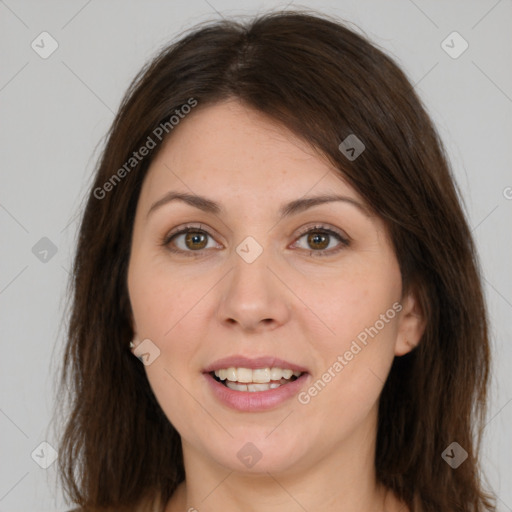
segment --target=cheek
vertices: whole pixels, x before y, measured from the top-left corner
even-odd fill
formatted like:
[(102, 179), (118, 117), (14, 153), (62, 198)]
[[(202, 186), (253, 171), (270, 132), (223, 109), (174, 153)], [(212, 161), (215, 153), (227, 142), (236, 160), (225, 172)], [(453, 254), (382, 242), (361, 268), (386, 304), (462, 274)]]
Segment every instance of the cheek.
[(388, 374), (394, 357), (394, 348), (398, 331), (401, 289), (401, 280), (398, 266), (382, 266), (363, 272), (353, 272), (328, 283), (309, 296), (317, 308), (315, 312), (325, 326), (309, 331), (312, 341), (311, 347), (320, 362), (316, 368), (312, 385), (304, 398), (304, 402), (310, 400), (317, 413), (322, 416), (331, 414), (345, 416), (350, 411), (350, 417), (363, 416), (378, 398)]
[[(341, 349), (360, 334), (363, 339), (365, 330), (377, 324), (378, 331), (384, 330), (388, 336), (391, 330), (389, 326), (397, 314), (392, 305), (399, 302), (401, 294), (401, 278), (398, 265), (391, 265), (382, 260), (380, 264), (347, 266), (343, 270), (313, 281), (309, 278), (295, 284), (294, 290), (298, 297), (304, 298), (303, 314), (299, 316), (304, 332), (309, 332), (316, 345), (320, 344), (328, 352)], [(381, 319), (384, 314), (385, 330)]]
[(133, 303), (134, 316), (138, 329), (138, 335), (140, 339), (148, 338), (160, 349), (160, 356), (153, 365), (147, 367), (148, 377), (167, 380), (171, 373), (181, 382), (190, 377), (191, 362), (201, 345), (201, 341), (204, 337), (200, 330), (200, 320), (198, 316), (203, 312), (193, 293), (174, 294), (167, 290), (154, 291), (147, 288), (144, 293), (140, 293)]
[(140, 336), (162, 341), (169, 338), (181, 319), (186, 319), (187, 313), (191, 311), (197, 302), (198, 288), (189, 282), (179, 271), (173, 270), (153, 261), (149, 257), (143, 258), (133, 258), (130, 266), (128, 276), (128, 285), (131, 305), (137, 329)]
[(132, 281), (131, 298), (134, 317), (140, 338), (150, 338), (161, 352), (152, 364), (145, 367), (146, 374), (153, 393), (168, 419), (180, 433), (190, 428), (190, 418), (203, 418), (204, 412), (195, 401), (190, 398), (191, 383), (198, 375), (192, 374), (194, 356), (201, 347), (200, 341), (205, 338), (199, 332), (198, 315), (204, 314), (198, 301), (197, 287), (191, 286), (187, 287), (181, 282), (176, 282), (176, 273), (172, 279), (159, 273), (157, 279), (152, 279), (151, 274), (146, 273), (143, 279)]
[[(180, 388), (171, 390), (175, 384), (171, 375), (184, 384), (191, 378), (190, 371), (195, 354), (200, 350), (205, 338), (204, 319), (207, 314), (205, 310), (206, 301), (205, 296), (213, 283), (200, 276), (193, 277), (158, 264), (140, 265), (135, 261), (129, 275), (129, 287), (130, 299), (138, 337), (142, 340), (148, 338), (160, 349), (160, 357), (151, 365), (145, 368), (152, 385), (163, 382), (161, 393), (174, 395)], [(160, 399), (160, 391), (155, 391), (156, 396)]]
[(325, 343), (320, 347), (322, 364), (311, 380), (310, 384), (298, 398), (304, 409), (305, 418), (315, 418), (326, 430), (326, 438), (339, 436), (346, 437), (358, 425), (362, 424), (372, 410), (376, 408), (394, 357), (393, 348), (397, 330), (397, 320), (392, 318), (381, 330), (375, 329), (374, 323), (368, 327), (361, 329), (360, 324), (354, 323), (346, 328), (352, 333), (338, 337), (335, 343)]

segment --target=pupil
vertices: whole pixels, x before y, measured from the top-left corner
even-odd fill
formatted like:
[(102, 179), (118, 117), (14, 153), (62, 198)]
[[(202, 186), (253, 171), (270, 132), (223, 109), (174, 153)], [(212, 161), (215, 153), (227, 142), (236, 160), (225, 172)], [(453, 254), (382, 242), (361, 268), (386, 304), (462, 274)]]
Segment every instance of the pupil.
[[(204, 242), (204, 238), (205, 238), (203, 233), (193, 232), (189, 232), (186, 236), (186, 241), (187, 243), (192, 242), (193, 245), (198, 243), (198, 241), (199, 243), (202, 236), (203, 238), (203, 245), (200, 246), (199, 249), (203, 248), (205, 246)], [(194, 248), (198, 248), (197, 246)]]
[[(316, 248), (323, 249), (328, 246), (328, 242), (326, 243), (325, 243), (327, 239), (327, 235), (323, 234), (315, 233), (317, 234), (310, 235), (308, 242), (312, 245), (314, 246), (320, 244), (320, 247), (314, 247)], [(321, 242), (320, 239), (323, 239), (324, 243)]]
[[(313, 246), (317, 249), (323, 249), (328, 246), (327, 235), (325, 234), (318, 233), (314, 234), (310, 234), (308, 238), (308, 243)], [(193, 232), (189, 232), (186, 236), (186, 240), (187, 244), (191, 241), (192, 245), (201, 244), (201, 237), (203, 240), (203, 244), (198, 248), (200, 249), (204, 248), (205, 244), (205, 237), (203, 233)]]

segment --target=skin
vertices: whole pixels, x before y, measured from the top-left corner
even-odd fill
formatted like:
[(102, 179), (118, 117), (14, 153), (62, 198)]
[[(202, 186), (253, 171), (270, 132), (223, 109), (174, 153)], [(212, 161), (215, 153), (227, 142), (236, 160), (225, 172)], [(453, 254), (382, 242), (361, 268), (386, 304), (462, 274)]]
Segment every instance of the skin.
[[(378, 399), (394, 357), (408, 353), (419, 341), (425, 324), (413, 289), (403, 295), (399, 266), (383, 221), (370, 213), (355, 190), (340, 178), (340, 173), (302, 141), (258, 112), (232, 99), (212, 106), (198, 107), (176, 127), (151, 165), (144, 182), (137, 207), (128, 276), (135, 344), (150, 338), (161, 354), (145, 368), (150, 385), (163, 411), (181, 435), (187, 477), (167, 504), (166, 511), (240, 511), (276, 512), (306, 510), (357, 512), (381, 510), (406, 512), (407, 508), (376, 482), (374, 463)], [(307, 390), (351, 345), (361, 331), (372, 325), (397, 302), (403, 307), (307, 405), (295, 397), (265, 412), (238, 412), (215, 399), (201, 371), (216, 359), (236, 354), (252, 357), (272, 355), (308, 368)], [(322, 204), (280, 220), (277, 213), (282, 204), (302, 197), (337, 193), (360, 203), (362, 208), (340, 201)], [(222, 205), (222, 213), (209, 214), (180, 201), (170, 202), (147, 214), (152, 205), (170, 190), (206, 196)], [(210, 235), (187, 244), (183, 234), (165, 247), (160, 242), (168, 233), (190, 222)], [(334, 235), (316, 242), (300, 231), (320, 225), (337, 230), (350, 239), (349, 246), (342, 245)], [(235, 252), (238, 245), (250, 235), (264, 250), (250, 265)], [(247, 442), (253, 443), (263, 456), (251, 469), (244, 466), (236, 454)], [(171, 253), (169, 246), (189, 253)]]

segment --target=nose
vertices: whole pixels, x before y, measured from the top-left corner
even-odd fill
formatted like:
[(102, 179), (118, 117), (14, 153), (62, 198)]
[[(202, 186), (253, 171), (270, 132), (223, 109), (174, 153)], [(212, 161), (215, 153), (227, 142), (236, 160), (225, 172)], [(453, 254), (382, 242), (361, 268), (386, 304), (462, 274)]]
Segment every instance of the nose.
[(221, 322), (232, 328), (237, 326), (242, 330), (254, 332), (259, 331), (272, 330), (286, 323), (289, 319), (291, 306), (290, 292), (279, 277), (277, 266), (270, 261), (268, 252), (264, 250), (260, 256), (250, 263), (234, 251), (233, 258), (233, 267), (224, 281), (218, 308), (218, 317)]

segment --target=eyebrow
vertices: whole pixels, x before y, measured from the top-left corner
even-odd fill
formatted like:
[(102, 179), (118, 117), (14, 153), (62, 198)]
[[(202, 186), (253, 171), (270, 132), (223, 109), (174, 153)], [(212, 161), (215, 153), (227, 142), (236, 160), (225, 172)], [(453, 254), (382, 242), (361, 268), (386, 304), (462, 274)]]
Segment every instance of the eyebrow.
[[(315, 206), (331, 202), (344, 202), (352, 205), (356, 207), (366, 216), (370, 216), (368, 209), (356, 200), (346, 196), (324, 194), (316, 196), (299, 198), (283, 205), (281, 207), (278, 213), (280, 219), (297, 214)], [(220, 204), (211, 199), (198, 195), (170, 191), (152, 205), (148, 211), (147, 218), (153, 212), (164, 205), (176, 200), (181, 201), (205, 212), (217, 215), (221, 213), (223, 209)]]

